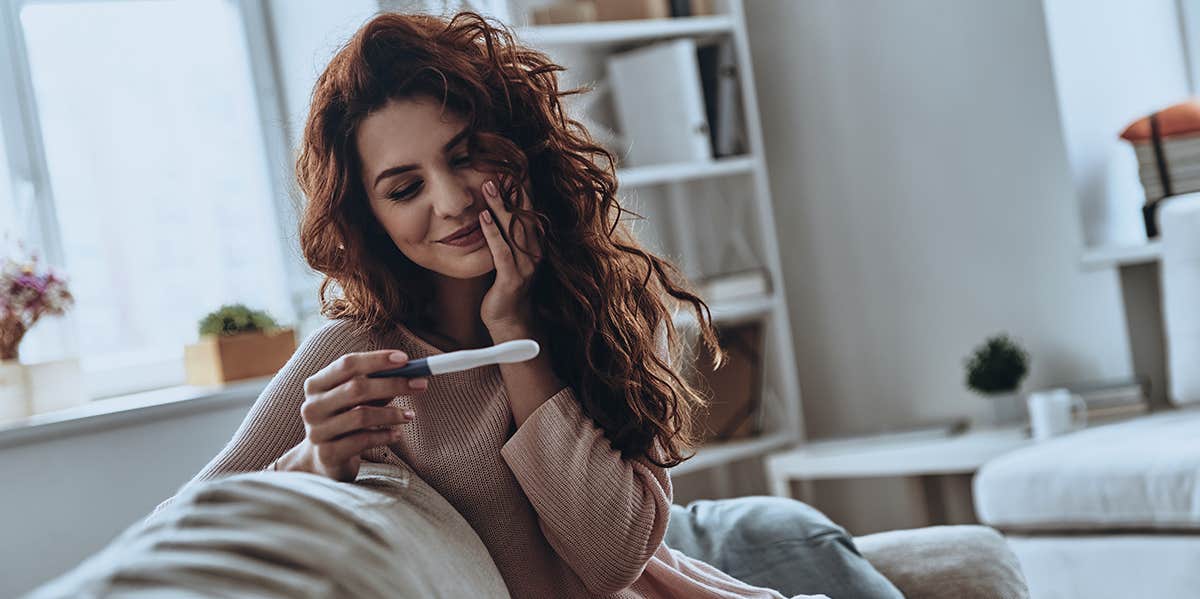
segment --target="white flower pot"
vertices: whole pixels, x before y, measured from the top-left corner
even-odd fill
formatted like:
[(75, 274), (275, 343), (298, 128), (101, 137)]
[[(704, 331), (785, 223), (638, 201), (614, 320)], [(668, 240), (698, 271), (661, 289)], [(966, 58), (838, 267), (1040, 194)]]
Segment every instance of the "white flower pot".
[(993, 424), (1001, 426), (1020, 424), (1028, 421), (1028, 414), (1025, 402), (1025, 395), (1017, 391), (988, 395), (987, 400), (992, 404), (993, 412)]
[(87, 403), (87, 398), (84, 388), (79, 360), (75, 358), (60, 360), (25, 364), (30, 413), (38, 414), (73, 407)]
[(25, 365), (15, 360), (9, 361), (0, 361), (0, 421), (19, 419), (30, 415), (31, 411), (30, 391), (27, 373)]

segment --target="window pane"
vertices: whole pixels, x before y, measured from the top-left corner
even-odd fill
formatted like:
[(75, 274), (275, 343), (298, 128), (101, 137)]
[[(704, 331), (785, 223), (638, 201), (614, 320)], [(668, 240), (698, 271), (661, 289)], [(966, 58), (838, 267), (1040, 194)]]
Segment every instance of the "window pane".
[(21, 12), (67, 270), (77, 299), (76, 316), (85, 371), (182, 356), (182, 345), (195, 339), (198, 318), (221, 304), (238, 301), (267, 310), (284, 322), (294, 321), (285, 282), (261, 128), (237, 5), (228, 0), (112, 1), (30, 3)]
[(18, 238), (16, 211), (13, 196), (14, 190), (4, 145), (3, 125), (0, 121), (0, 251), (4, 250), (9, 244)]

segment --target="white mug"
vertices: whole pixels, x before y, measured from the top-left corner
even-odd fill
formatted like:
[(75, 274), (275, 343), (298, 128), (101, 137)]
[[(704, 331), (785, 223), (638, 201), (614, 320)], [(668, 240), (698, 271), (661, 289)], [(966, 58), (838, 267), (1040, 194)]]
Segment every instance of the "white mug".
[(1082, 397), (1072, 394), (1069, 390), (1060, 388), (1031, 393), (1027, 398), (1027, 403), (1031, 426), (1032, 436), (1035, 440), (1043, 440), (1081, 428), (1086, 425), (1087, 415), (1087, 407)]

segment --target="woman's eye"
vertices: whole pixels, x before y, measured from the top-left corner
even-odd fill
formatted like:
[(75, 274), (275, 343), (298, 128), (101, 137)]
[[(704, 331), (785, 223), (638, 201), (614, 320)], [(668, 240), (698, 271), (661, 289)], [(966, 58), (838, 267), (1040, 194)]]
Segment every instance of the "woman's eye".
[(416, 194), (421, 188), (422, 184), (418, 182), (394, 191), (388, 195), (388, 199), (399, 200), (404, 200)]
[(471, 164), (471, 159), (469, 155), (463, 155), (453, 159), (451, 163), (455, 168), (467, 166)]

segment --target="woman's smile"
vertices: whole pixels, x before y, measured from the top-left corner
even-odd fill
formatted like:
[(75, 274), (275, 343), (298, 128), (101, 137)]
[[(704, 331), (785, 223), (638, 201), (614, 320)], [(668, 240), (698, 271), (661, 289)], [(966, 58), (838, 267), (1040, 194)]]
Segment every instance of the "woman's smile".
[(485, 240), (481, 227), (477, 221), (468, 228), (467, 232), (463, 233), (457, 233), (449, 237), (438, 241), (441, 243), (458, 247), (468, 247), (473, 248)]

